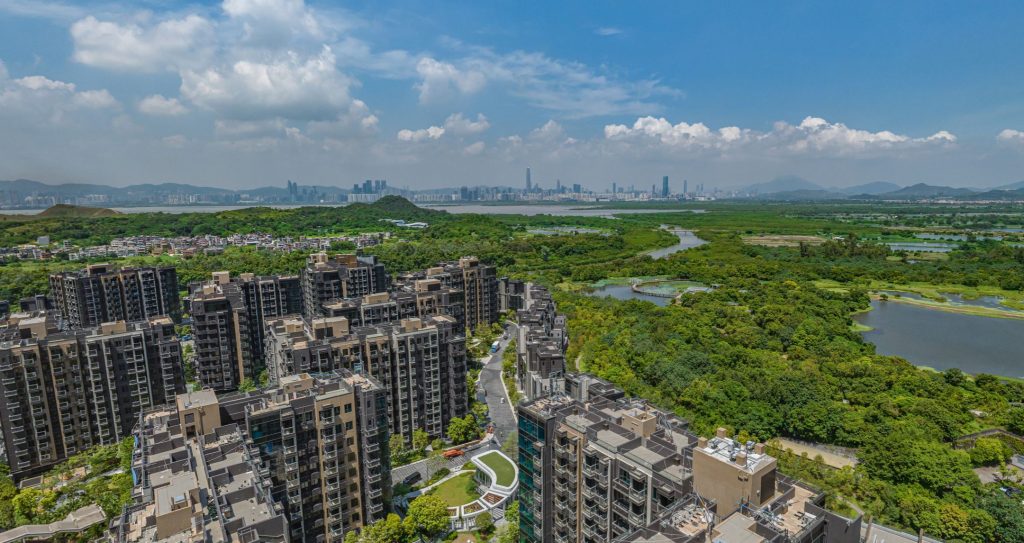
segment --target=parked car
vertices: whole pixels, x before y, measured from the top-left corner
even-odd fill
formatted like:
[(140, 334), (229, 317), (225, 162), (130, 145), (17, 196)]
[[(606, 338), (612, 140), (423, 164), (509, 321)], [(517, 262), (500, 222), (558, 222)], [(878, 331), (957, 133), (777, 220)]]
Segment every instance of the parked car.
[(443, 453), (444, 458), (450, 459), (465, 455), (463, 451), (459, 449), (451, 449)]
[(410, 474), (403, 479), (403, 484), (410, 486), (422, 480), (422, 477), (421, 473), (417, 471)]

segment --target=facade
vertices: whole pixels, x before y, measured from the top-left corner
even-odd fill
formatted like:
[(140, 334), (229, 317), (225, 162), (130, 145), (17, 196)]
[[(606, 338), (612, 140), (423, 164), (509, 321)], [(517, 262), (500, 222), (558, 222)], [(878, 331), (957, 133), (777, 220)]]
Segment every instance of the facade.
[(466, 415), (468, 402), (466, 382), (467, 365), (465, 339), (453, 318), (442, 315), (423, 319), (412, 318), (374, 326), (352, 327), (344, 316), (307, 320), (293, 316), (268, 322), (266, 351), (269, 372), (273, 382), (280, 382), (291, 375), (346, 370), (371, 377), (382, 385), (387, 397), (387, 412), (391, 434), (400, 434), (410, 443), (414, 429), (422, 429), (432, 437), (444, 437), (450, 419)]
[(565, 316), (558, 313), (549, 291), (543, 287), (527, 283), (523, 300), (524, 308), (517, 311), (518, 334), (516, 346), (517, 356), (517, 386), (524, 391), (526, 399), (534, 399), (550, 393), (553, 388), (560, 386), (558, 382), (565, 374), (565, 353), (568, 343)]
[(613, 541), (648, 525), (677, 500), (689, 493), (692, 487), (692, 473), (688, 466), (687, 453), (696, 441), (684, 421), (670, 414), (659, 411), (642, 401), (623, 398), (611, 399), (595, 394), (574, 398), (566, 394), (556, 394), (520, 404), (520, 505), (522, 541), (548, 542)]
[(325, 315), (323, 305), (340, 299), (360, 297), (370, 294), (388, 291), (390, 280), (383, 264), (377, 262), (376, 257), (365, 257), (348, 254), (342, 254), (331, 257), (322, 252), (310, 255), (301, 275), (302, 293), (304, 304), (304, 315), (308, 317)]
[(245, 273), (232, 279), (227, 272), (215, 272), (211, 281), (190, 285), (190, 304), (196, 348), (195, 363), (198, 377), (203, 386), (220, 391), (234, 390), (246, 379), (257, 380), (259, 373), (264, 367), (265, 320), (302, 312), (302, 290), (298, 276), (280, 276), (260, 277)]
[(374, 380), (344, 372), (312, 377), (307, 373), (281, 378), (278, 388), (253, 396), (242, 397), (239, 401), (244, 402), (244, 423), (247, 439), (258, 452), (270, 476), (272, 498), (283, 504), (288, 523), (288, 533), (292, 541), (341, 542), (346, 532), (384, 518), (391, 488), (385, 391)]
[(463, 318), (455, 317), (470, 330), (475, 330), (478, 325), (489, 325), (499, 320), (499, 301), (498, 282), (495, 267), (481, 263), (477, 257), (464, 257), (455, 262), (447, 262), (420, 272), (402, 275), (399, 280), (407, 286), (419, 280), (425, 279), (438, 281), (442, 287), (453, 293), (462, 292)]
[(146, 414), (137, 428), (132, 470), (135, 482), (131, 502), (111, 524), (108, 539), (114, 543), (175, 543), (194, 542), (225, 543), (248, 542), (284, 543), (303, 541), (290, 538), (283, 506), (271, 496), (271, 483), (257, 450), (247, 442), (243, 429), (234, 424), (218, 427), (205, 434), (189, 437), (183, 435), (179, 414), (172, 408), (162, 408)]
[(861, 518), (847, 519), (824, 509), (824, 494), (777, 474), (777, 461), (765, 453), (763, 444), (739, 443), (719, 429), (714, 438), (697, 437), (689, 431), (687, 423), (672, 414), (655, 409), (643, 400), (628, 398), (604, 381), (583, 374), (566, 377), (564, 390), (519, 405), (520, 530), (522, 542), (595, 542), (702, 543), (710, 540), (725, 543), (858, 543)]
[(352, 326), (370, 326), (391, 323), (410, 318), (425, 318), (437, 315), (447, 315), (453, 318), (460, 327), (464, 329), (464, 306), (462, 292), (444, 287), (439, 281), (432, 279), (422, 279), (399, 285), (397, 289), (390, 292), (370, 294), (362, 297), (337, 300), (323, 305), (323, 317), (345, 317)]
[(172, 267), (155, 268), (151, 267), (115, 269), (106, 264), (89, 265), (85, 270), (52, 274), (49, 278), (51, 295), (63, 319), (73, 328), (96, 326), (104, 322), (123, 321), (139, 321), (165, 315), (176, 321), (180, 318), (180, 305), (176, 270)]
[(523, 281), (503, 277), (498, 281), (499, 295), (499, 312), (504, 313), (511, 311), (517, 311), (525, 308), (525, 299), (527, 283)]
[(95, 445), (116, 443), (131, 434), (140, 413), (147, 408), (173, 401), (184, 389), (181, 349), (169, 317), (158, 317), (142, 322), (111, 322), (96, 328), (62, 331), (56, 327), (56, 315), (42, 312), (32, 314), (14, 314), (0, 330), (0, 379), (4, 395), (0, 405), (0, 418), (7, 463), (15, 480), (42, 472), (70, 456)]

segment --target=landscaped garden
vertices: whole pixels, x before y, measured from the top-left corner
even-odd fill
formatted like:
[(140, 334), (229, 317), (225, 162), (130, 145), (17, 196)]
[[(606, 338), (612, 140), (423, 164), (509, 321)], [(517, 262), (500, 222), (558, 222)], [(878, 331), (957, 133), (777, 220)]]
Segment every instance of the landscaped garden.
[(431, 494), (435, 495), (443, 500), (449, 507), (457, 507), (465, 505), (475, 501), (480, 498), (474, 479), (474, 473), (469, 472), (460, 474), (440, 484), (431, 491)]

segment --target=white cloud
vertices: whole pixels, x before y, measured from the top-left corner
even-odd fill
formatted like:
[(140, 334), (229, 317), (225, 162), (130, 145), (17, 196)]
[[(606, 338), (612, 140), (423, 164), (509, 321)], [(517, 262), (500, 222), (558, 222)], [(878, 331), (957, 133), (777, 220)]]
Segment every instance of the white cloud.
[(544, 141), (554, 141), (563, 139), (565, 135), (564, 129), (560, 124), (553, 120), (548, 120), (544, 125), (530, 132), (530, 138), (532, 139)]
[(212, 110), (222, 117), (238, 119), (255, 119), (273, 117), (309, 121), (334, 119), (352, 103), (348, 91), (351, 81), (336, 69), (334, 57), (329, 47), (324, 46), (319, 55), (307, 59), (292, 51), (281, 58), (266, 62), (240, 60), (226, 67), (212, 67), (202, 71), (185, 70), (182, 74), (181, 95), (197, 105)]
[(117, 100), (105, 89), (93, 90), (76, 93), (73, 98), (74, 103), (82, 108), (94, 109), (113, 108), (118, 106)]
[(59, 81), (51, 80), (43, 76), (34, 75), (36, 76), (28, 76), (15, 80), (16, 84), (24, 88), (31, 90), (62, 91), (74, 92), (75, 88), (75, 84)]
[(422, 81), (416, 85), (420, 93), (420, 101), (425, 103), (451, 95), (454, 90), (462, 94), (472, 94), (481, 90), (486, 85), (486, 77), (478, 71), (472, 70), (461, 70), (450, 63), (438, 61), (432, 58), (421, 58), (415, 67)]
[(481, 155), (485, 149), (486, 145), (483, 141), (478, 141), (466, 146), (463, 150), (464, 154), (471, 156)]
[(188, 138), (180, 134), (168, 136), (162, 138), (161, 141), (166, 145), (170, 147), (176, 148), (180, 148), (185, 146), (188, 142)]
[(677, 150), (711, 150), (725, 152), (746, 149), (751, 152), (788, 153), (812, 153), (838, 155), (848, 155), (954, 144), (958, 139), (948, 131), (941, 131), (926, 137), (916, 138), (886, 130), (875, 132), (851, 128), (842, 123), (832, 123), (818, 117), (807, 117), (796, 126), (782, 121), (775, 123), (771, 131), (763, 132), (732, 126), (724, 127), (714, 130), (702, 123), (681, 122), (674, 125), (666, 119), (648, 116), (639, 118), (632, 125), (612, 124), (603, 127), (606, 141), (644, 143)]
[(445, 120), (444, 127), (446, 131), (454, 135), (462, 136), (482, 133), (490, 127), (490, 123), (483, 114), (478, 114), (476, 120), (467, 119), (460, 113), (456, 113), (451, 115)]
[(124, 71), (153, 72), (176, 69), (183, 66), (194, 66), (203, 64), (212, 52), (214, 37), (214, 26), (205, 18), (192, 14), (180, 19), (169, 19), (152, 25), (144, 26), (134, 22), (122, 24), (108, 21), (100, 21), (91, 15), (72, 24), (70, 30), (74, 45), (73, 58), (79, 63), (102, 68)]
[(1024, 144), (1024, 131), (1012, 129), (1004, 129), (996, 137), (997, 141), (1001, 143), (1020, 144)]
[(160, 94), (156, 94), (143, 98), (138, 104), (138, 110), (144, 114), (158, 116), (178, 116), (187, 113), (187, 108), (181, 104), (177, 98), (167, 98)]
[(229, 18), (239, 21), (243, 25), (244, 37), (247, 43), (268, 47), (279, 46), (287, 43), (296, 36), (318, 39), (323, 38), (324, 34), (315, 14), (309, 9), (302, 0), (224, 0), (222, 6), (225, 13)]
[(604, 36), (612, 36), (622, 34), (624, 30), (614, 27), (600, 27), (594, 30), (595, 35)]
[(445, 133), (445, 128), (437, 126), (432, 126), (427, 128), (415, 130), (403, 129), (398, 132), (397, 137), (398, 141), (411, 142), (419, 142), (429, 140), (436, 140), (442, 137)]

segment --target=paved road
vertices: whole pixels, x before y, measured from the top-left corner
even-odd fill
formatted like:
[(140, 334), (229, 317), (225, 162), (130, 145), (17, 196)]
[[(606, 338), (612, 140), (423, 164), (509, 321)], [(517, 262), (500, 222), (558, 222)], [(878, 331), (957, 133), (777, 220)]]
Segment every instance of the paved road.
[(484, 365), (480, 375), (478, 387), (484, 390), (490, 418), (495, 427), (496, 439), (499, 447), (517, 428), (517, 423), (514, 413), (514, 409), (506, 395), (502, 383), (501, 376), (503, 355), (509, 343), (517, 334), (517, 326), (513, 323), (507, 323), (506, 328), (509, 339), (501, 340), (498, 351), (494, 353), (484, 360)]
[[(874, 524), (871, 528), (870, 539), (864, 543), (918, 543), (918, 536), (899, 531), (880, 524)], [(863, 523), (861, 530), (861, 538), (867, 535), (867, 523)], [(924, 537), (924, 543), (942, 543), (939, 541), (929, 537)]]

